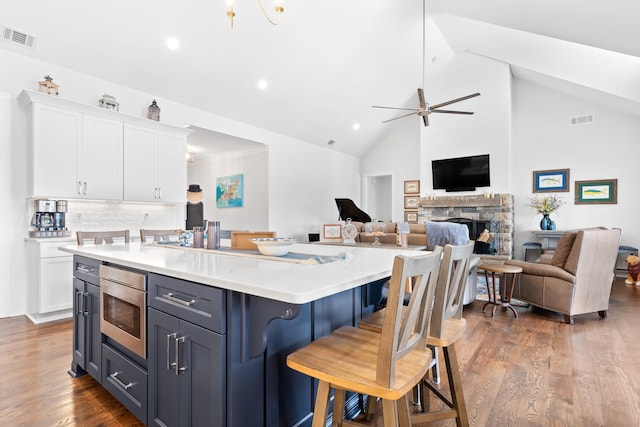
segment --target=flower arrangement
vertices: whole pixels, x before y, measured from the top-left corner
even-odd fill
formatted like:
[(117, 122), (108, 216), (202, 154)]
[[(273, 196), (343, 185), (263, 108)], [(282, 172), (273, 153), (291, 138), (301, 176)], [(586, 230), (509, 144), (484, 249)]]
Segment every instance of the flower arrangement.
[(536, 212), (540, 214), (547, 215), (552, 213), (558, 210), (565, 202), (560, 198), (556, 195), (547, 195), (545, 196), (536, 196), (529, 199), (529, 206), (536, 210)]

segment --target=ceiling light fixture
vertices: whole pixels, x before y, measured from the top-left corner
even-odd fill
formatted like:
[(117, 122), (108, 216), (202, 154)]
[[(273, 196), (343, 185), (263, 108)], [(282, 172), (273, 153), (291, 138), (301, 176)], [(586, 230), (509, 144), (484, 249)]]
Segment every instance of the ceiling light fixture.
[[(264, 7), (261, 0), (257, 0), (261, 10), (266, 18), (271, 24), (276, 25), (280, 24), (280, 19), (281, 15), (284, 10), (283, 4), (283, 0), (275, 0), (275, 5), (274, 9), (277, 15), (275, 20), (270, 17)], [(227, 6), (227, 10), (226, 14), (230, 20), (230, 25), (233, 30), (233, 20), (235, 16), (234, 5), (234, 0), (226, 0)]]
[(168, 37), (166, 41), (167, 48), (171, 50), (177, 50), (179, 47), (179, 42), (176, 38), (172, 37)]
[(262, 79), (260, 80), (259, 80), (257, 85), (260, 90), (266, 90), (266, 89), (268, 86), (268, 84), (266, 80)]

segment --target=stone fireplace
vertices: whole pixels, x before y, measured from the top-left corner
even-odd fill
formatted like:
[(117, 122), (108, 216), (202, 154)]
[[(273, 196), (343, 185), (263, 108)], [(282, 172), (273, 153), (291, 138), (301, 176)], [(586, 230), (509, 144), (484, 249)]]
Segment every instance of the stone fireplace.
[(513, 258), (513, 250), (514, 219), (513, 194), (496, 194), (491, 197), (487, 197), (483, 195), (459, 196), (446, 196), (426, 197), (420, 198), (418, 213), (418, 222), (452, 220), (467, 225), (470, 229), (470, 238), (475, 240), (485, 228), (495, 236), (491, 246), (491, 254), (500, 258)]

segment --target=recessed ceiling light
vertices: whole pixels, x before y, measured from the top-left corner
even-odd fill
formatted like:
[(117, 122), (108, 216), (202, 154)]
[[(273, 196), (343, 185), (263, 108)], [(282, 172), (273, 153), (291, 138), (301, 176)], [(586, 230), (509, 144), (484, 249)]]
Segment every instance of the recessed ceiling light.
[(353, 130), (357, 130), (356, 131), (360, 129), (360, 125), (359, 123), (355, 123), (354, 125), (353, 123)]
[(259, 80), (257, 85), (259, 89), (264, 90), (267, 88), (268, 84), (266, 80), (262, 79), (260, 80)]
[(171, 50), (177, 50), (179, 47), (179, 42), (176, 38), (172, 37), (169, 37), (166, 41), (167, 48)]

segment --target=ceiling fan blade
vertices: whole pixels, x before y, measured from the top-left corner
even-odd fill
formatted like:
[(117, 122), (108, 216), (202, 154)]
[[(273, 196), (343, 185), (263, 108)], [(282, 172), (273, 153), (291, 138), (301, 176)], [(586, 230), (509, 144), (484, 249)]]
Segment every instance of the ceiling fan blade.
[(407, 114), (397, 117), (387, 120), (386, 120), (381, 123), (385, 123), (402, 118), (407, 117), (411, 115), (417, 114), (417, 112), (414, 112)]
[(430, 126), (429, 125), (428, 115), (423, 115), (422, 118), (423, 118), (424, 126), (426, 127)]
[(419, 103), (421, 109), (425, 109), (426, 107), (426, 103), (424, 95), (424, 92), (422, 88), (418, 88), (417, 91), (418, 91)]
[(455, 99), (439, 104), (431, 106), (431, 110), (432, 110), (448, 105), (475, 97), (480, 96), (480, 93), (477, 93), (469, 95), (459, 98)]
[(471, 115), (475, 113), (473, 112), (463, 111), (445, 110), (432, 110), (429, 112), (434, 113), (441, 113), (458, 114), (462, 114)]
[(400, 110), (415, 111), (415, 109), (411, 108), (392, 107), (382, 106), (378, 106), (374, 105), (373, 108), (393, 109)]

